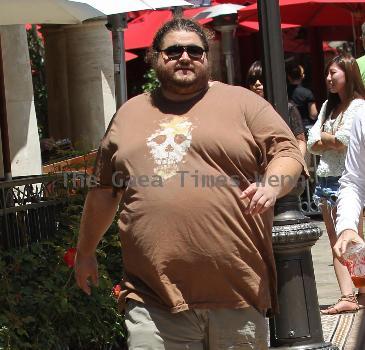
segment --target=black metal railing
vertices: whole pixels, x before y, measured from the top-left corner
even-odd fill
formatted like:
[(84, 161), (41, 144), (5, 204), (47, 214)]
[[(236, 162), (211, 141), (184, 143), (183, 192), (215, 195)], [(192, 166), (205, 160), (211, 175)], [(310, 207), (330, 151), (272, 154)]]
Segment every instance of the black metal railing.
[(57, 213), (65, 205), (67, 197), (67, 189), (64, 185), (64, 177), (62, 173), (55, 175), (44, 175), (18, 178), (11, 181), (4, 181), (0, 182), (0, 249), (16, 248), (29, 246), (31, 243), (50, 238), (57, 230), (58, 225), (57, 218)]

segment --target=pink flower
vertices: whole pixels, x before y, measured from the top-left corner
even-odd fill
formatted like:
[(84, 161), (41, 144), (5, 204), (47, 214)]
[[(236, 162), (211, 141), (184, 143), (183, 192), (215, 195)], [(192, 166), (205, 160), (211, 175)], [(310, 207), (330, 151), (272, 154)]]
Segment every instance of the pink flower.
[(112, 290), (113, 292), (114, 297), (117, 298), (118, 298), (120, 293), (121, 293), (121, 289), (122, 289), (120, 285), (118, 284), (114, 286)]
[(69, 268), (73, 268), (75, 263), (76, 248), (70, 248), (68, 249), (67, 249), (63, 257), (63, 259), (66, 264)]

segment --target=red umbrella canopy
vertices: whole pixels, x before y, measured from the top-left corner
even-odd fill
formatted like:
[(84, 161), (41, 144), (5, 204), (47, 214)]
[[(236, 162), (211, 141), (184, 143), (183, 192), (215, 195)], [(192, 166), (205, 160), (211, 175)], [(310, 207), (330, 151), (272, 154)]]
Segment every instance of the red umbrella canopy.
[(138, 57), (138, 56), (132, 53), (126, 51), (125, 54), (125, 60), (126, 62), (134, 59)]
[(248, 5), (252, 4), (257, 2), (257, 0), (215, 0), (215, 2), (223, 4), (225, 3), (229, 3), (241, 5), (245, 6)]
[[(246, 29), (252, 32), (256, 32), (259, 31), (259, 22), (257, 21), (243, 21), (239, 23), (239, 27), (245, 29)], [(296, 24), (292, 24), (282, 23), (281, 25), (281, 29), (286, 29), (299, 27), (301, 25)]]
[[(304, 26), (351, 26), (355, 18), (358, 22), (359, 14), (365, 13), (365, 0), (279, 0), (281, 19), (282, 23), (293, 24), (298, 24)], [(254, 4), (243, 9), (238, 12), (239, 16), (239, 21), (242, 22), (247, 20), (252, 21), (257, 21), (257, 4)], [(363, 15), (363, 19), (365, 20), (365, 15)]]
[[(161, 10), (157, 11), (152, 11), (145, 14), (129, 22), (128, 27), (124, 32), (125, 36), (125, 49), (127, 50), (145, 48), (150, 47), (152, 43), (153, 38), (157, 30), (166, 22), (172, 19), (172, 12), (169, 10)], [(191, 18), (198, 13), (202, 11), (202, 8), (196, 8), (184, 10), (183, 15), (187, 18)], [(199, 20), (199, 23), (203, 24), (212, 21), (212, 19), (207, 19)]]

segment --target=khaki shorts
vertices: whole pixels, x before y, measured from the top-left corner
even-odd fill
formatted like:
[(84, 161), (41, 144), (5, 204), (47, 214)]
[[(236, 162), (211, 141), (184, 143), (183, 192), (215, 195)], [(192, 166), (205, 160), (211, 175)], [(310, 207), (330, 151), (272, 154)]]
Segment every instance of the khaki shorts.
[(264, 350), (268, 349), (267, 342), (267, 322), (262, 314), (252, 307), (241, 309), (194, 309), (173, 314), (165, 310), (129, 300), (126, 306), (125, 322), (128, 332), (128, 350), (229, 350), (246, 350), (251, 349)]

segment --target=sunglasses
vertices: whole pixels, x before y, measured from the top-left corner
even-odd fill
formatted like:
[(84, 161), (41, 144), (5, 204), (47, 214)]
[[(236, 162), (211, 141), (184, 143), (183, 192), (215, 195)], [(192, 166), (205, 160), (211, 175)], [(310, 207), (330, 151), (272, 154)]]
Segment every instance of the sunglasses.
[(177, 45), (173, 45), (166, 48), (167, 49), (162, 49), (158, 50), (158, 52), (162, 52), (171, 60), (178, 60), (183, 54), (185, 52), (187, 53), (190, 59), (195, 60), (200, 60), (202, 57), (204, 53), (208, 51), (201, 47), (196, 45), (191, 45), (183, 46)]
[(254, 76), (249, 76), (247, 80), (248, 85), (254, 85), (258, 79), (261, 82), (263, 82), (262, 76), (260, 75), (252, 75)]

